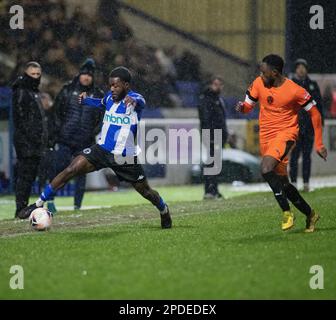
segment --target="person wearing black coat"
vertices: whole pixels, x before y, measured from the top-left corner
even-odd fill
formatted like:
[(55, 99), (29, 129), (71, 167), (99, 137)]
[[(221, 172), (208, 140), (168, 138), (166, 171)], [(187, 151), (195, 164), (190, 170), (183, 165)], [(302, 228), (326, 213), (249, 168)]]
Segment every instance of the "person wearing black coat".
[[(218, 148), (222, 149), (226, 142), (228, 135), (226, 122), (225, 103), (223, 98), (221, 95), (223, 88), (223, 81), (221, 77), (215, 76), (217, 77), (213, 77), (200, 96), (198, 112), (199, 110), (200, 126), (201, 129), (210, 129), (210, 156), (214, 156), (214, 149)], [(217, 176), (211, 175), (204, 175), (205, 189), (204, 199), (214, 199), (223, 197), (218, 190)], [(222, 145), (218, 146), (215, 146), (214, 141), (214, 129), (221, 129), (222, 135)]]
[[(60, 172), (66, 168), (71, 161), (79, 152), (95, 143), (95, 139), (101, 128), (104, 111), (84, 105), (79, 104), (79, 96), (82, 92), (86, 92), (90, 96), (100, 98), (104, 98), (104, 92), (99, 88), (94, 85), (95, 62), (91, 59), (87, 59), (85, 63), (81, 66), (79, 73), (70, 83), (65, 84), (55, 99), (54, 107), (56, 119), (56, 129), (57, 133), (55, 138), (56, 142), (54, 157), (54, 173), (51, 179), (55, 177)], [(85, 191), (86, 175), (78, 177), (75, 181), (74, 209), (80, 209)], [(57, 211), (53, 203), (49, 201), (48, 208), (53, 212)]]
[[(311, 157), (314, 141), (314, 131), (310, 116), (304, 109), (299, 112), (299, 137), (296, 145), (291, 154), (290, 163), (290, 175), (292, 183), (297, 183), (298, 169), (298, 159), (302, 153), (302, 172), (304, 187), (304, 191), (308, 192), (310, 187), (309, 186), (311, 171)], [(320, 90), (317, 82), (310, 79), (308, 75), (308, 62), (304, 59), (297, 59), (295, 62), (295, 73), (293, 79), (293, 81), (307, 90), (315, 101), (323, 120), (323, 105)]]
[(15, 168), (15, 178), (16, 216), (19, 211), (27, 206), (33, 183), (37, 176), (40, 162), (46, 149), (52, 146), (53, 142), (52, 131), (49, 125), (52, 121), (52, 116), (44, 109), (39, 90), (42, 68), (37, 62), (32, 61), (26, 64), (24, 75), (19, 77), (12, 85), (13, 92), (12, 99), (13, 120), (14, 132), (13, 140), (17, 158), (17, 162)]

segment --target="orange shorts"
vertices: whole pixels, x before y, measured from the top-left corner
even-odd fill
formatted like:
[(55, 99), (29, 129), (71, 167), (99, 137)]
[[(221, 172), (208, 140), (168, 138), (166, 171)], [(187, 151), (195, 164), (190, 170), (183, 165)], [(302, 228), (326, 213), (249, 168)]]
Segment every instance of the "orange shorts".
[(295, 146), (296, 142), (295, 138), (292, 136), (287, 136), (281, 134), (274, 138), (268, 141), (260, 141), (260, 152), (262, 157), (266, 156), (270, 156), (274, 158), (280, 162), (274, 170), (278, 175), (287, 176), (288, 173), (287, 166), (289, 161), (288, 156)]

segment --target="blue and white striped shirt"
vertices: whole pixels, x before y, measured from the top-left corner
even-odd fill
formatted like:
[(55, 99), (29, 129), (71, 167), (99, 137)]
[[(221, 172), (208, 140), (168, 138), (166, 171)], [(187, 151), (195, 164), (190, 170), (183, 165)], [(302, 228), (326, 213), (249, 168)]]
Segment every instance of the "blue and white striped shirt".
[(125, 104), (124, 100), (117, 102), (113, 101), (111, 90), (105, 96), (103, 99), (92, 98), (88, 97), (83, 100), (82, 104), (88, 105), (94, 107), (103, 107), (106, 109), (103, 121), (103, 125), (99, 137), (98, 144), (104, 149), (113, 154), (125, 156), (136, 156), (141, 152), (140, 148), (137, 144), (137, 133), (142, 111), (145, 106), (145, 100), (141, 94), (131, 91), (129, 91), (127, 95), (134, 99), (137, 102), (135, 106)]

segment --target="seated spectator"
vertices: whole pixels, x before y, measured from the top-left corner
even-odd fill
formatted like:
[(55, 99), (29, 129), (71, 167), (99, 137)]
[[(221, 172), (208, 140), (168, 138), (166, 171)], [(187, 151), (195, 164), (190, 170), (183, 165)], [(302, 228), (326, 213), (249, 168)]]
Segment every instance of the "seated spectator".
[(74, 35), (67, 39), (66, 44), (67, 45), (66, 50), (66, 57), (70, 62), (74, 64), (78, 63), (78, 61), (83, 61), (85, 58), (84, 51), (80, 44), (79, 38)]
[(198, 57), (190, 52), (190, 51), (187, 50), (183, 52), (182, 56), (176, 59), (175, 64), (177, 71), (177, 79), (181, 81), (200, 81), (201, 79), (200, 65), (200, 61)]

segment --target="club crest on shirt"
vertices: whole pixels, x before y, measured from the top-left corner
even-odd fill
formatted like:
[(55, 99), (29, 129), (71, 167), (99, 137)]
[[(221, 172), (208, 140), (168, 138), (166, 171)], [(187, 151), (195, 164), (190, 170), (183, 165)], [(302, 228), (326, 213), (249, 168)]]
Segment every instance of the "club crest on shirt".
[(268, 104), (271, 104), (269, 105), (273, 104), (274, 100), (275, 99), (271, 96), (268, 96), (267, 99)]

